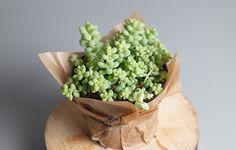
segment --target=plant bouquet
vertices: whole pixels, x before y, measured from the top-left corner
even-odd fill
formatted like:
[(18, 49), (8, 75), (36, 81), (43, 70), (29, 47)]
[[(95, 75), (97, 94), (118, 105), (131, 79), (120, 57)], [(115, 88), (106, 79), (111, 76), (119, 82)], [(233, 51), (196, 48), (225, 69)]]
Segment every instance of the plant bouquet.
[(84, 52), (51, 52), (39, 54), (40, 59), (49, 71), (61, 86), (61, 93), (77, 107), (83, 115), (90, 133), (91, 138), (106, 147), (117, 149), (132, 149), (144, 146), (157, 136), (156, 130), (158, 122), (158, 107), (160, 102), (176, 94), (182, 95), (179, 77), (179, 62), (176, 54), (173, 58), (157, 37), (157, 29), (146, 26), (142, 18), (135, 12), (123, 22), (119, 24), (105, 36), (101, 37), (99, 32), (96, 26), (88, 22), (79, 28), (81, 35), (80, 43), (84, 48)]

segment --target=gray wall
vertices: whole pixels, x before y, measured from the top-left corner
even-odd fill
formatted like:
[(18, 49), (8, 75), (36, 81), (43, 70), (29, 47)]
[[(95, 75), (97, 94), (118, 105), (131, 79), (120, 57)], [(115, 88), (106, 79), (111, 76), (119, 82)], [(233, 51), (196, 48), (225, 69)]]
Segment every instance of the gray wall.
[(138, 10), (145, 18), (149, 25), (157, 28), (159, 32), (159, 37), (162, 41), (173, 54), (178, 51), (181, 61), (181, 75), (184, 93), (191, 101), (198, 113), (201, 133), (201, 137), (199, 147), (200, 150), (231, 150), (236, 149), (235, 139), (236, 121), (235, 96), (236, 72), (235, 68), (236, 64), (235, 56), (236, 52), (235, 46), (236, 42), (236, 2), (232, 0), (216, 1), (218, 0), (204, 0), (192, 1), (188, 0), (182, 1), (134, 0), (96, 0), (63, 0), (58, 1), (54, 0), (0, 0), (0, 150), (20, 150), (45, 149), (44, 144), (44, 127), (48, 116), (52, 110), (58, 103), (64, 99), (59, 92), (59, 87), (40, 62), (36, 53), (50, 51), (68, 51), (81, 49), (78, 42), (80, 37), (77, 31), (77, 27), (86, 21), (90, 21), (98, 25), (102, 34), (104, 34), (134, 10)]

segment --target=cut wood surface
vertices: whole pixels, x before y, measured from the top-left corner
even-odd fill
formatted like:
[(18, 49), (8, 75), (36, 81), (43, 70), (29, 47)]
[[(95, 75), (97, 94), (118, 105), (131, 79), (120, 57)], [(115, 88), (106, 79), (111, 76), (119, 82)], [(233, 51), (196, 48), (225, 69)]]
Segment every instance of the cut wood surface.
[[(197, 146), (199, 137), (198, 125), (197, 124), (197, 119), (195, 111), (191, 104), (180, 94), (176, 94), (174, 97), (163, 99), (159, 105), (158, 112), (158, 120), (156, 133), (157, 136), (144, 147), (135, 150), (197, 150)], [(63, 101), (58, 105), (50, 115), (47, 122), (45, 132), (45, 139), (47, 150), (113, 150), (109, 148), (105, 148), (101, 146), (97, 143), (93, 141), (89, 138), (89, 133), (85, 123), (82, 115), (73, 103), (69, 101)]]

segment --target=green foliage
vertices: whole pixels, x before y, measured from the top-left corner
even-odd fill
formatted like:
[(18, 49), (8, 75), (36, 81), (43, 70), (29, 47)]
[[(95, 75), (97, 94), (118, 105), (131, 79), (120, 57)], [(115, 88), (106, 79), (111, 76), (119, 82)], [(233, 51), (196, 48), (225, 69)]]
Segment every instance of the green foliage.
[(88, 22), (79, 28), (81, 35), (80, 43), (85, 49), (85, 57), (79, 58), (77, 54), (72, 55), (70, 61), (74, 67), (74, 72), (71, 78), (62, 86), (61, 91), (62, 94), (71, 100), (80, 96), (89, 96), (92, 94), (99, 96), (103, 101), (124, 100), (130, 101), (138, 108), (148, 110), (149, 106), (147, 102), (162, 92), (164, 83), (165, 83), (167, 77), (166, 64), (171, 58), (170, 54), (161, 42), (157, 38), (157, 31), (153, 28), (147, 27), (140, 21), (133, 19), (127, 19), (125, 22), (123, 31), (117, 33), (113, 38), (108, 40), (104, 43), (100, 41), (101, 37), (96, 26)]

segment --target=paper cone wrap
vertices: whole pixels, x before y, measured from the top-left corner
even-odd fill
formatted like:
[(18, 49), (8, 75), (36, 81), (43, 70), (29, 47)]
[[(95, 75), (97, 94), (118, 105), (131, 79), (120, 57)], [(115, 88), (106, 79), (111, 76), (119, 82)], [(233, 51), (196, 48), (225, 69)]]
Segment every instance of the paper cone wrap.
[[(84, 116), (86, 122), (90, 132), (91, 138), (106, 147), (117, 149), (133, 149), (144, 146), (153, 138), (155, 138), (156, 134), (156, 125), (153, 124), (158, 124), (158, 104), (166, 98), (174, 95), (181, 92), (181, 86), (179, 78), (179, 60), (176, 54), (167, 66), (168, 70), (168, 78), (165, 84), (164, 89), (161, 94), (148, 103), (150, 108), (148, 111), (146, 111), (135, 108), (133, 104), (127, 101), (102, 102), (104, 101), (89, 98), (85, 98), (81, 97), (77, 99), (73, 100), (73, 102)], [(64, 84), (71, 75), (73, 69), (70, 63), (69, 58), (73, 53), (76, 53), (82, 57), (83, 53), (84, 52), (48, 52), (46, 53), (39, 54), (40, 59), (47, 69), (60, 85)], [(123, 23), (120, 23), (111, 31), (101, 39), (105, 40), (113, 36), (116, 32), (121, 31), (123, 27)], [(137, 13), (133, 13), (129, 18), (135, 18), (144, 21)]]

